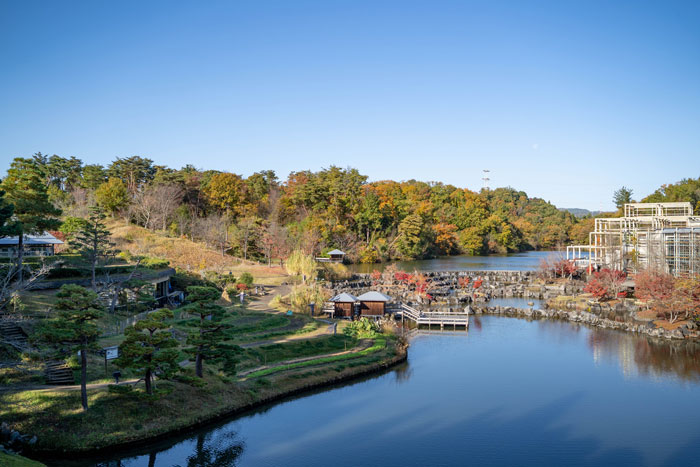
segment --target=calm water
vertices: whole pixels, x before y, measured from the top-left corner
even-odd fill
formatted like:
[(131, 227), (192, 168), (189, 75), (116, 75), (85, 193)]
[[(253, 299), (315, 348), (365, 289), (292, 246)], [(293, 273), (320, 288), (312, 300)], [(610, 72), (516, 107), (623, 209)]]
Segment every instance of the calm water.
[[(565, 253), (553, 251), (529, 251), (525, 252), (506, 255), (476, 256), (468, 256), (464, 255), (444, 257), (434, 259), (396, 262), (397, 267), (406, 271), (449, 271), (472, 270), (536, 270), (541, 260), (553, 257), (563, 257)], [(389, 264), (365, 264), (349, 265), (350, 269), (356, 272), (369, 273), (376, 269), (381, 271)]]
[[(618, 332), (555, 321), (534, 321), (492, 316), (475, 317), (469, 332), (422, 334), (413, 339), (407, 363), (384, 374), (347, 385), (283, 402), (240, 418), (137, 452), (125, 453), (119, 465), (115, 460), (100, 465), (144, 466), (342, 466), (581, 465), (699, 465), (696, 450), (700, 442), (700, 354), (693, 345), (673, 346)], [(87, 461), (74, 465), (95, 465)]]

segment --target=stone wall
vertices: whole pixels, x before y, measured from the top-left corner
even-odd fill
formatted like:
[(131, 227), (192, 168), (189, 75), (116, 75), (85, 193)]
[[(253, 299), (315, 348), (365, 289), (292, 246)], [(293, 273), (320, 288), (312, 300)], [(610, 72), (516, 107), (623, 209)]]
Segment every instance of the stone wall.
[[(540, 284), (536, 273), (532, 271), (481, 270), (483, 271), (439, 271), (422, 273), (430, 284), (429, 293), (433, 298), (433, 302), (447, 306), (454, 306), (477, 302), (487, 302), (490, 298), (503, 297), (513, 297), (539, 299), (547, 299), (563, 295), (574, 295), (583, 292), (584, 283), (579, 281), (570, 281), (563, 284)], [(356, 274), (350, 280), (331, 282), (329, 286), (333, 295), (346, 292), (357, 296), (371, 290), (379, 291), (393, 297), (395, 301), (411, 304), (422, 305), (425, 300), (416, 296), (415, 291), (398, 280), (374, 279), (368, 274)], [(469, 286), (461, 289), (458, 284), (459, 278), (470, 278)], [(482, 286), (475, 290), (473, 286), (475, 280), (482, 280)]]

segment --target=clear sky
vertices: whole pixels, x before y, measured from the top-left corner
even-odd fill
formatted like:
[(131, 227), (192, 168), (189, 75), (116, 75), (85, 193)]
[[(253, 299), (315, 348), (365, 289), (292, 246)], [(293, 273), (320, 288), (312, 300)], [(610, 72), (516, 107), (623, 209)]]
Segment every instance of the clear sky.
[(491, 169), (492, 186), (512, 186), (565, 207), (612, 208), (612, 192), (623, 184), (633, 189), (636, 197), (644, 196), (660, 185), (700, 175), (700, 2), (660, 1), (454, 1), (270, 1), (234, 2), (19, 1), (1, 0), (0, 5), (0, 160), (3, 172), (12, 158), (40, 152), (78, 157), (89, 163), (108, 163), (116, 157), (139, 155), (176, 168), (189, 163), (200, 168), (226, 170), (248, 175), (257, 170), (274, 169), (283, 180), (290, 171), (339, 165), (355, 167), (372, 179), (440, 181), (479, 190), (483, 169)]

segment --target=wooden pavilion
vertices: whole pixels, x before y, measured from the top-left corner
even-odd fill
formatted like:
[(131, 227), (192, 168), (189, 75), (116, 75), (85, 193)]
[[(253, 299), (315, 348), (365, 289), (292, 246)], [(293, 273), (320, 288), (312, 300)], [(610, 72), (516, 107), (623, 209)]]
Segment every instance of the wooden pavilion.
[(386, 311), (386, 304), (394, 299), (386, 294), (374, 291), (370, 291), (357, 297), (360, 303), (360, 316), (367, 317), (380, 317), (384, 315)]

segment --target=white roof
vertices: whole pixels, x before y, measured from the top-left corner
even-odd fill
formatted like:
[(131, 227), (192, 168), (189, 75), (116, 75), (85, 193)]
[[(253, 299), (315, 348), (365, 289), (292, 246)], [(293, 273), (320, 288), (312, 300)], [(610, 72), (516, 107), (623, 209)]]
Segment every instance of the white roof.
[(332, 250), (333, 251), (328, 252), (328, 255), (345, 255), (345, 253), (340, 250), (336, 249)]
[(361, 301), (387, 302), (394, 300), (393, 298), (385, 294), (378, 292), (374, 291), (370, 291), (365, 293), (357, 298)]
[[(64, 242), (58, 239), (49, 233), (47, 232), (40, 235), (24, 235), (24, 244), (28, 246), (36, 245), (57, 244), (63, 244)], [(9, 237), (4, 237), (0, 238), (0, 245), (18, 245), (19, 236), (11, 236)]]
[(330, 299), (331, 302), (337, 302), (341, 303), (352, 302), (359, 302), (358, 298), (348, 293), (342, 293)]

